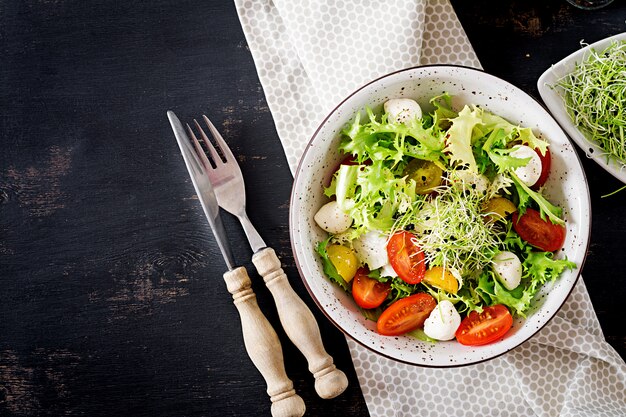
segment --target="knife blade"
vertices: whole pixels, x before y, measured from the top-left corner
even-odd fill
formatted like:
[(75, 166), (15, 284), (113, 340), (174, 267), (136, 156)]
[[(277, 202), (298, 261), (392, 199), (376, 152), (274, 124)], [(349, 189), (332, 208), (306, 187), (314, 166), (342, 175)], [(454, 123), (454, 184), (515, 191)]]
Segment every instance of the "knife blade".
[(218, 203), (210, 181), (206, 173), (206, 168), (203, 163), (197, 155), (179, 119), (172, 111), (168, 111), (167, 115), (173, 130), (195, 190), (209, 224), (228, 269), (233, 271), (234, 265), (231, 251), (226, 237), (226, 233), (220, 216)]

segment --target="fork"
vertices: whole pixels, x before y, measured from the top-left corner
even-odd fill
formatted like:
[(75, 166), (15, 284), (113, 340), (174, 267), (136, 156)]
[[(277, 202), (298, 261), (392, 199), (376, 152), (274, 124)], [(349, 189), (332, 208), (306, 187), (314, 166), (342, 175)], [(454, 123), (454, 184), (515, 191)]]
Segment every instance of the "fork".
[(334, 365), (333, 358), (325, 351), (317, 323), (311, 311), (292, 288), (282, 268), (281, 263), (274, 250), (267, 246), (249, 219), (246, 212), (245, 189), (243, 176), (239, 165), (227, 144), (209, 119), (203, 115), (204, 120), (220, 151), (221, 155), (209, 139), (199, 123), (194, 119), (195, 126), (208, 150), (211, 160), (209, 161), (191, 127), (186, 125), (199, 154), (204, 157), (208, 175), (213, 187), (219, 206), (235, 216), (239, 219), (253, 251), (252, 261), (273, 296), (281, 323), (288, 337), (307, 359), (309, 370), (315, 378), (315, 390), (321, 398), (327, 399), (336, 397), (346, 389), (348, 382), (346, 375)]

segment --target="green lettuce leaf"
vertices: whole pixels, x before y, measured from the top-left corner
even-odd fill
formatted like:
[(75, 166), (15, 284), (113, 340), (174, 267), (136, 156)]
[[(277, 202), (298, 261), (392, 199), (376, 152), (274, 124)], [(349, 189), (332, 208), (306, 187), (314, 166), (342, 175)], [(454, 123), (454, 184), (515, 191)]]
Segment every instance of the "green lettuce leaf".
[(494, 286), (495, 281), (489, 273), (488, 271), (482, 271), (478, 278), (478, 281), (475, 290), (480, 297), (486, 305), (496, 304), (491, 301), (495, 293)]
[(383, 232), (389, 232), (395, 223), (397, 214), (406, 212), (412, 208), (418, 197), (415, 191), (415, 182), (404, 177), (398, 177), (385, 161), (375, 161), (368, 165), (341, 165), (331, 185), (327, 190), (334, 190), (339, 207), (353, 218), (353, 227), (359, 234), (368, 230), (379, 230)]
[(539, 149), (541, 154), (545, 156), (548, 145), (548, 143), (540, 139), (535, 136), (530, 128), (517, 128), (519, 135), (519, 139), (526, 145), (534, 149)]
[(527, 145), (534, 149), (539, 149), (542, 155), (545, 155), (548, 143), (536, 137), (530, 128), (522, 128), (513, 124), (501, 117), (485, 111), (482, 118), (484, 127), (487, 131), (501, 129), (509, 136), (510, 140), (521, 140), (523, 144)]
[(482, 299), (472, 286), (465, 285), (455, 294), (436, 289), (433, 287), (422, 282), (422, 286), (426, 288), (427, 292), (435, 298), (439, 302), (445, 300), (449, 301), (454, 304), (458, 312), (461, 313), (477, 310), (476, 311), (481, 312), (482, 310), (481, 303), (482, 305)]
[(542, 218), (548, 217), (552, 223), (563, 225), (565, 222), (561, 219), (562, 213), (562, 209), (559, 207), (554, 205), (539, 193), (531, 189), (512, 172), (509, 173), (513, 180), (520, 200), (518, 207), (520, 214), (523, 214), (528, 206), (528, 204), (531, 198), (538, 205), (540, 212)]
[(443, 153), (445, 146), (444, 137), (442, 132), (435, 124), (425, 129), (423, 120), (416, 119), (406, 123), (389, 122), (386, 114), (381, 117), (379, 121), (370, 109), (365, 109), (369, 119), (368, 123), (361, 123), (360, 113), (355, 118), (343, 131), (344, 139), (340, 145), (340, 149), (355, 156), (357, 161), (361, 163), (368, 159), (375, 161), (391, 161), (395, 164), (400, 163), (405, 155), (432, 161), (438, 161), (445, 158)]
[(391, 280), (391, 303), (403, 298), (410, 296), (418, 291), (417, 285), (413, 285), (405, 283), (402, 279), (396, 277)]
[(508, 307), (511, 311), (513, 315), (525, 316), (525, 312), (529, 307), (534, 293), (526, 293), (522, 285), (512, 291), (505, 289), (494, 276), (492, 271), (483, 271), (480, 277), (476, 289), (481, 295), (487, 305), (491, 305), (502, 304)]
[(472, 150), (472, 146), (473, 128), (482, 123), (482, 110), (475, 106), (472, 110), (469, 106), (465, 106), (461, 111), (456, 118), (449, 120), (452, 124), (448, 131), (448, 137), (446, 151), (450, 153), (451, 163), (466, 167), (470, 172), (478, 172), (477, 165)]
[(510, 149), (495, 149), (487, 152), (491, 160), (497, 167), (498, 173), (503, 173), (506, 171), (513, 170), (519, 167), (523, 167), (529, 162), (531, 158), (518, 158), (509, 155), (514, 150)]
[[(499, 281), (494, 279), (494, 293), (492, 297), (492, 302), (495, 304), (503, 304), (509, 307), (512, 311), (512, 315), (518, 315), (522, 317), (526, 317), (526, 311), (530, 308), (531, 302), (536, 292), (536, 287), (526, 288), (519, 286), (513, 290), (508, 290), (501, 285)], [(533, 289), (530, 292), (529, 289)]]
[(359, 166), (355, 165), (348, 165), (342, 164), (338, 170), (336, 175), (335, 180), (331, 186), (334, 186), (334, 189), (338, 206), (344, 211), (346, 212), (354, 206), (354, 198), (356, 193), (357, 181)]
[(429, 102), (435, 107), (434, 116), (434, 124), (441, 125), (448, 121), (457, 117), (458, 113), (451, 109), (451, 96), (445, 92), (444, 94), (437, 96), (433, 97)]
[(374, 321), (376, 322), (384, 310), (380, 307), (373, 309), (364, 309), (359, 307), (359, 309), (361, 313), (367, 320)]
[(529, 252), (524, 262), (525, 276), (529, 277), (533, 280), (543, 284), (547, 282), (555, 280), (565, 269), (572, 269), (576, 268), (576, 264), (566, 259), (560, 260), (554, 259), (554, 254), (550, 252)]
[(432, 338), (427, 335), (426, 334), (423, 329), (418, 328), (418, 329), (406, 333), (406, 335), (425, 342), (431, 343), (435, 343), (439, 342), (437, 340)]
[(488, 156), (490, 160), (494, 163), (497, 168), (497, 172), (500, 173), (526, 165), (531, 158), (517, 158), (510, 155), (513, 150), (506, 147), (509, 139), (505, 130), (501, 128), (497, 128), (491, 132), (481, 148)]

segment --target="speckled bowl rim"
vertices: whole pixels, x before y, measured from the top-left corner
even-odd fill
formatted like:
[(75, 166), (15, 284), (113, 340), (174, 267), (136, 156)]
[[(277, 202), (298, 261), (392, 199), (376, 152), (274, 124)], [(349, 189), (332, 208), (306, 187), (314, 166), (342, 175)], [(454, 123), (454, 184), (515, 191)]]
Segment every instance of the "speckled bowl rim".
[[(399, 73), (427, 68), (435, 70), (439, 68), (458, 68), (488, 75), (508, 84), (520, 93), (525, 95), (546, 111), (549, 116), (563, 133), (565, 138), (573, 145), (570, 137), (566, 134), (545, 105), (535, 98), (518, 87), (502, 78), (476, 68), (461, 65), (443, 64), (436, 65), (426, 65), (410, 67), (388, 73), (364, 84), (345, 97), (339, 104), (334, 107), (320, 123), (308, 142), (299, 160), (295, 173), (290, 199), (289, 227), (291, 247), (298, 272), (305, 287), (317, 306), (330, 322), (345, 335), (367, 349), (388, 359), (409, 365), (430, 368), (456, 368), (468, 366), (490, 361), (503, 355), (515, 349), (532, 338), (546, 326), (557, 314), (569, 298), (580, 278), (588, 253), (590, 242), (592, 219), (592, 207), (589, 203), (589, 223), (586, 232), (588, 236), (583, 255), (576, 277), (573, 281), (570, 290), (559, 306), (543, 325), (539, 327), (526, 338), (514, 346), (490, 357), (465, 363), (459, 363), (447, 365), (436, 365), (410, 362), (381, 352), (372, 348), (351, 335), (327, 313), (307, 282), (299, 260), (294, 242), (295, 233), (293, 213), (292, 209), (296, 192), (295, 187), (306, 155), (320, 131), (331, 117), (343, 104), (360, 91), (381, 80)], [(588, 201), (591, 202), (588, 180), (581, 160), (577, 152), (573, 152), (581, 168), (583, 178)]]

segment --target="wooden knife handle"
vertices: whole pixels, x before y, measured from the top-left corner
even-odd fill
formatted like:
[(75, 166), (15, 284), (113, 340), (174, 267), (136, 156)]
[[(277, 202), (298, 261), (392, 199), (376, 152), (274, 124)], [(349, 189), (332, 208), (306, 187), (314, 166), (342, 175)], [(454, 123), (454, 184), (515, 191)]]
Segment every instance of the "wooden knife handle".
[(251, 288), (251, 282), (245, 268), (240, 267), (223, 274), (229, 292), (232, 294), (235, 305), (239, 313), (241, 320), (244, 343), (249, 356), (266, 381), (268, 393), (272, 402), (271, 411), (273, 417), (301, 417), (305, 411), (305, 405), (303, 399), (294, 390), (292, 381), (286, 375), (281, 344), (275, 331), (258, 306), (255, 294)]
[(346, 389), (348, 382), (346, 375), (334, 365), (333, 359), (324, 349), (319, 328), (313, 314), (303, 301), (295, 292), (289, 283), (285, 273), (281, 267), (281, 262), (272, 248), (265, 248), (254, 254), (252, 260), (258, 272), (263, 278), (274, 299), (281, 322), (286, 333), (291, 340), (307, 359), (309, 371), (315, 376), (315, 390), (321, 398), (327, 399), (336, 397)]

